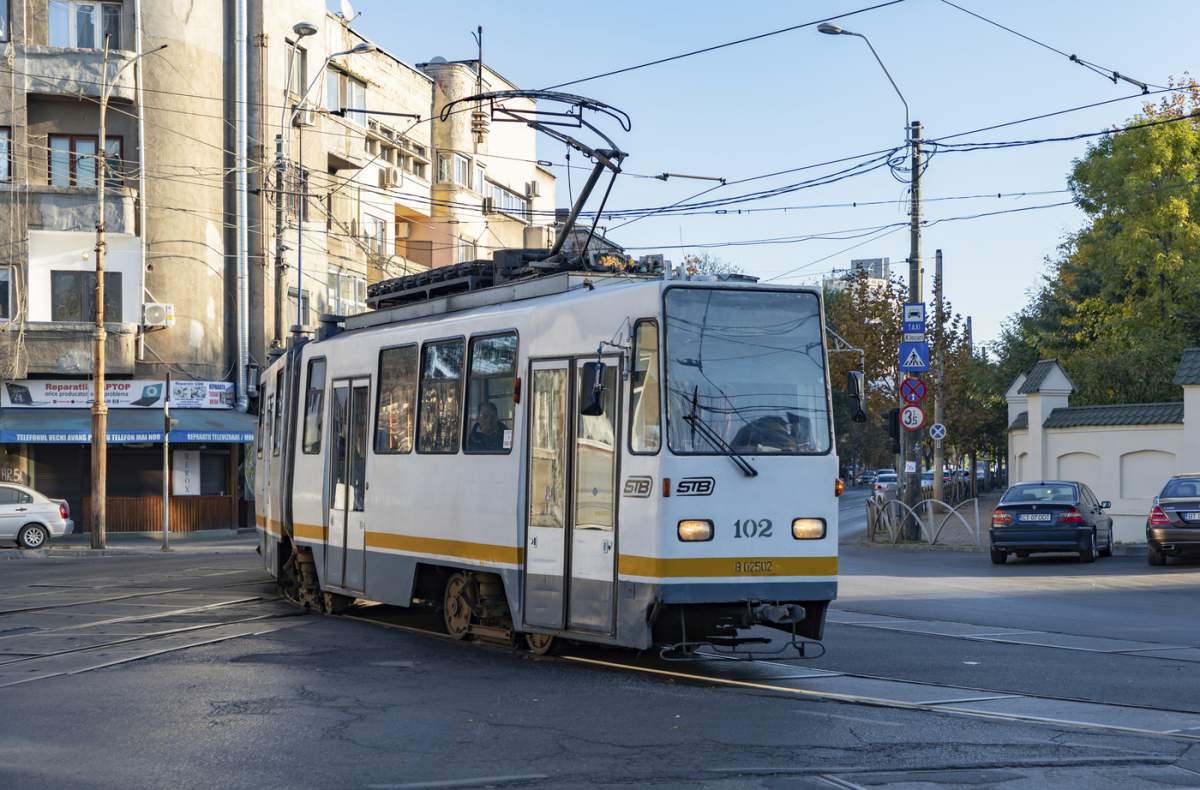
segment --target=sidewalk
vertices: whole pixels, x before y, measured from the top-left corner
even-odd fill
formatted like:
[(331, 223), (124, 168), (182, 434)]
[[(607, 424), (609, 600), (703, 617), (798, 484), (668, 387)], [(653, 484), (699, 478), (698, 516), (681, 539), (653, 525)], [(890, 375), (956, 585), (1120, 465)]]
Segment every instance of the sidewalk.
[[(115, 533), (107, 535), (107, 549), (93, 550), (90, 546), (90, 534), (78, 533), (54, 539), (48, 548), (28, 551), (9, 545), (0, 547), (0, 559), (32, 559), (48, 557), (61, 558), (82, 558), (113, 556), (140, 556), (162, 554), (161, 546), (162, 540), (161, 532)], [(207, 530), (189, 533), (171, 533), (170, 538), (170, 553), (254, 553), (259, 545), (256, 530), (251, 528)]]

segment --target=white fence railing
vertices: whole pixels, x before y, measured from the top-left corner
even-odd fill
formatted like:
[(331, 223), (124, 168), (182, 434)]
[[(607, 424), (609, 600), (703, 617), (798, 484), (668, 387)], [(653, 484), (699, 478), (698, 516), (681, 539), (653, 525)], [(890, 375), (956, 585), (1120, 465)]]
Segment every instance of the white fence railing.
[[(977, 546), (981, 545), (982, 537), (979, 516), (979, 498), (966, 499), (954, 505), (943, 501), (930, 498), (924, 499), (912, 507), (898, 499), (890, 499), (874, 496), (866, 499), (867, 517), (867, 534), (869, 542), (899, 543), (910, 525), (916, 525), (920, 540), (930, 545), (937, 545), (947, 525), (957, 519)], [(969, 522), (961, 513), (969, 507), (973, 508), (973, 522)]]

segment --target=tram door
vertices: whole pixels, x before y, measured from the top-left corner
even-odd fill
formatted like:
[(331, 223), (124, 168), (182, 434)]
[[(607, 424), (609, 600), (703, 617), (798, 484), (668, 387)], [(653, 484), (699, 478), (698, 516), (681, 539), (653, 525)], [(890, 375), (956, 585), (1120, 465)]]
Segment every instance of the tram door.
[(603, 416), (580, 415), (580, 407), (592, 393), (582, 393), (578, 383), (579, 372), (566, 360), (533, 363), (531, 372), (526, 533), (524, 619), (526, 624), (558, 629), (567, 628), (611, 633), (613, 629), (613, 598), (615, 586), (616, 554), (615, 490), (618, 360), (607, 360)]
[(357, 592), (364, 591), (366, 557), (365, 550), (366, 518), (365, 498), (366, 488), (366, 457), (369, 416), (369, 379), (358, 379), (333, 382), (330, 418), (330, 440), (327, 444), (329, 455), (328, 525), (326, 533), (325, 577), (331, 585)]

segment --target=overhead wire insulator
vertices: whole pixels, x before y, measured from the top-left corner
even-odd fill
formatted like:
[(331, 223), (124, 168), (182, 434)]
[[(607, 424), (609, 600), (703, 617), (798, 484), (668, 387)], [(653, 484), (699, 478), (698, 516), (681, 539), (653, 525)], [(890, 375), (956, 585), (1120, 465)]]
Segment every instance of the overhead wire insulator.
[(486, 140), (490, 125), (490, 114), (480, 109), (472, 111), (471, 118), (471, 130), (476, 144), (481, 144)]

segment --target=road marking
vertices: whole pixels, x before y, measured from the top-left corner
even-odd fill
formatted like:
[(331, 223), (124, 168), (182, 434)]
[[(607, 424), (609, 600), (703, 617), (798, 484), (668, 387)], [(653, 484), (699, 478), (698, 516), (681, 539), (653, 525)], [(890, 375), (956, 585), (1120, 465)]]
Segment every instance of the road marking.
[(0, 616), (61, 608), (67, 608), (96, 603), (108, 603), (135, 598), (148, 597), (183, 592), (190, 588), (169, 589), (125, 594), (101, 598), (67, 602), (13, 609), (0, 609)]
[(497, 776), (470, 778), (466, 779), (394, 784), (370, 784), (366, 786), (372, 790), (416, 790), (440, 788), (459, 788), (486, 787), (504, 784), (524, 783), (548, 779), (549, 775), (541, 774)]

